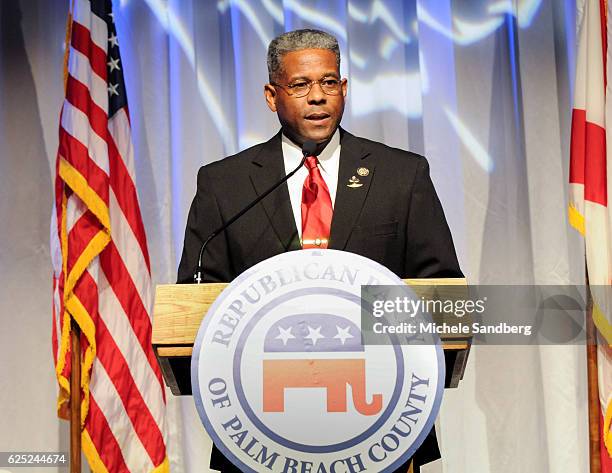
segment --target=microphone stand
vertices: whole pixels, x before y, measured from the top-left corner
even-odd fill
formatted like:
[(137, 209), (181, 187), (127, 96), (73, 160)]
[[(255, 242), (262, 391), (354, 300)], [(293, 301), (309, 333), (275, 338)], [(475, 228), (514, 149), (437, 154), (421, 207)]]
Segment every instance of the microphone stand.
[(299, 165), (282, 179), (267, 190), (248, 205), (232, 217), (209, 235), (200, 248), (198, 259), (198, 265), (195, 273), (194, 274), (194, 283), (201, 284), (203, 279), (202, 275), (203, 271), (202, 261), (204, 252), (209, 242), (232, 224), (248, 211), (261, 201), (273, 191), (290, 178), (303, 166), (307, 157), (313, 155), (316, 149), (316, 143), (310, 140), (305, 142), (302, 148), (303, 157)]

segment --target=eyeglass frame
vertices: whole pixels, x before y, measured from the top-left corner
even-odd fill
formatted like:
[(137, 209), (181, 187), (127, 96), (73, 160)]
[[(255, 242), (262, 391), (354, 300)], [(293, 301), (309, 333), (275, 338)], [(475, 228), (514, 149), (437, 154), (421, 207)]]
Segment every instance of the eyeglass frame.
[[(302, 95), (296, 95), (296, 93), (290, 93), (291, 88), (291, 84), (287, 84), (285, 85), (270, 81), (270, 85), (280, 87), (288, 95), (292, 97), (299, 98), (305, 97), (309, 95), (314, 85), (318, 84), (322, 91), (325, 95), (334, 96), (341, 95), (342, 91), (342, 85), (346, 82), (347, 78), (339, 78), (332, 76), (325, 76), (317, 80), (311, 81), (312, 80), (300, 79), (306, 81), (309, 85), (308, 91)], [(331, 94), (325, 91), (321, 84), (321, 82), (329, 79), (333, 79), (338, 81), (338, 93)]]

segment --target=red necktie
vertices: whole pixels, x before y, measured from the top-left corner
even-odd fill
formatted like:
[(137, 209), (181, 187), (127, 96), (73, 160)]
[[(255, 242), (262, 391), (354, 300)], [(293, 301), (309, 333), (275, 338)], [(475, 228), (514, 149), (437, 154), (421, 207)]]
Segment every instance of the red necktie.
[(330, 232), (333, 210), (329, 191), (317, 165), (317, 159), (314, 155), (306, 158), (305, 165), (309, 171), (309, 175), (305, 180), (303, 187), (301, 208), (302, 224), (302, 248), (327, 248)]

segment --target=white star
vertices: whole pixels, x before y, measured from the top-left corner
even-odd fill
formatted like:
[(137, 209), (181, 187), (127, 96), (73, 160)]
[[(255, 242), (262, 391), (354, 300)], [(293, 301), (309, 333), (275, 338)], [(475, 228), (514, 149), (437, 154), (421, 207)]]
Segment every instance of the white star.
[(110, 69), (110, 72), (114, 71), (115, 69), (120, 70), (119, 63), (120, 59), (118, 58), (115, 59), (111, 58), (110, 57), (110, 61), (106, 63)]
[(291, 335), (292, 326), (287, 329), (283, 329), (283, 328), (279, 326), (279, 335), (276, 336), (275, 339), (280, 339), (283, 341), (283, 345), (286, 346), (288, 340), (290, 339), (294, 339), (296, 338), (292, 333)]
[(315, 329), (309, 326), (307, 326), (309, 333), (308, 335), (303, 338), (310, 339), (312, 342), (314, 347), (319, 339), (321, 339), (326, 338), (320, 333), (321, 329), (321, 326)]
[(350, 326), (345, 327), (347, 328), (342, 329), (338, 326), (336, 326), (338, 333), (332, 338), (336, 339), (340, 339), (340, 340), (343, 346), (348, 338), (354, 338), (354, 336), (349, 333), (350, 329)]
[(119, 84), (110, 84), (109, 82), (108, 90), (108, 94), (109, 92), (110, 96), (115, 95), (119, 95), (117, 88)]
[(117, 37), (113, 32), (110, 37), (109, 35), (108, 41), (111, 45), (115, 47), (118, 46), (118, 39)]

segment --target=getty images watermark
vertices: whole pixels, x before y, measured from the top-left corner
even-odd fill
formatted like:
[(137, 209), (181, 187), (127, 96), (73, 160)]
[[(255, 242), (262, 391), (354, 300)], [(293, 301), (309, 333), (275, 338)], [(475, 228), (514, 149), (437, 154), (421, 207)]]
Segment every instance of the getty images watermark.
[[(362, 287), (362, 335), (364, 344), (375, 345), (414, 343), (432, 343), (432, 335), (446, 339), (469, 340), (476, 344), (505, 345), (556, 344), (581, 344), (586, 342), (585, 318), (587, 303), (588, 287), (584, 286), (463, 286), (390, 286), (371, 285)], [(599, 297), (612, 297), (612, 288), (599, 286), (589, 288), (599, 292)]]

